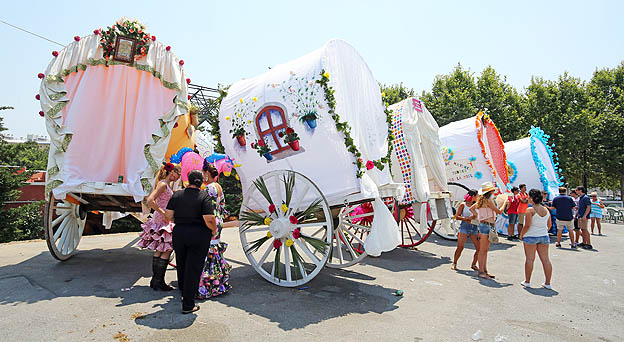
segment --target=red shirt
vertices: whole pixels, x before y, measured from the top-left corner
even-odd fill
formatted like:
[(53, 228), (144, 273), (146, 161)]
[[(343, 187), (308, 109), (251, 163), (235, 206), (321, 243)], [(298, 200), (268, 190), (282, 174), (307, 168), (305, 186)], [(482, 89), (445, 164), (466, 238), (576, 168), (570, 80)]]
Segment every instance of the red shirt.
[(510, 203), (508, 210), (508, 214), (518, 214), (518, 209), (520, 201), (517, 196), (512, 194), (512, 195), (508, 197), (509, 205)]
[[(528, 202), (527, 203), (521, 202), (519, 202), (518, 209), (517, 209), (519, 214), (525, 214), (528, 207)], [(518, 200), (522, 199), (526, 199), (528, 200), (528, 194), (526, 193), (524, 194), (520, 193), (517, 195)]]

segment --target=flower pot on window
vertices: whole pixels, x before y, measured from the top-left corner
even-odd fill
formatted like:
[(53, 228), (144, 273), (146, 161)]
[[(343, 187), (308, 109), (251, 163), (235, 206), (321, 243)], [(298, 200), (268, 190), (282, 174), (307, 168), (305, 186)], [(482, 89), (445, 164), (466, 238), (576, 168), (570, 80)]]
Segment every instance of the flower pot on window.
[(268, 152), (264, 154), (264, 156), (268, 161), (269, 159), (269, 161), (273, 159), (273, 157), (271, 153), (269, 152)]
[(295, 140), (288, 143), (292, 150), (297, 151), (300, 149), (299, 142), (299, 140)]
[(305, 120), (306, 124), (312, 129), (316, 128), (317, 124), (316, 119), (311, 119), (309, 120)]
[(240, 146), (245, 146), (246, 144), (246, 140), (244, 135), (240, 136), (237, 136), (236, 138)]

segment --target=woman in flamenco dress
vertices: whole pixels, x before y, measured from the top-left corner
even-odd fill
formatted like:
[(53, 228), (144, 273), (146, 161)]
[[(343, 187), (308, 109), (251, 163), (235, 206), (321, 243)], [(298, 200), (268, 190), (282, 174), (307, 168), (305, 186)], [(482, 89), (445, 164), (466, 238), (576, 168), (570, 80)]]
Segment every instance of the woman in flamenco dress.
[(197, 295), (198, 299), (206, 299), (227, 293), (231, 288), (229, 281), (229, 275), (231, 267), (224, 258), (224, 253), (227, 247), (227, 243), (221, 242), (220, 237), (226, 212), (225, 205), (225, 199), (222, 188), (216, 181), (219, 173), (215, 167), (209, 161), (204, 160), (203, 170), (204, 174), (204, 178), (207, 184), (205, 189), (213, 200), (213, 204), (215, 208), (215, 212), (217, 227), (217, 233), (212, 237), (210, 249), (206, 258), (200, 282), (199, 290)]
[(174, 289), (165, 282), (166, 269), (173, 249), (172, 242), (172, 232), (175, 224), (166, 219), (165, 215), (165, 209), (169, 200), (173, 194), (172, 185), (179, 179), (181, 171), (180, 166), (170, 163), (164, 163), (156, 175), (155, 187), (148, 197), (147, 202), (148, 206), (155, 211), (151, 217), (142, 225), (143, 231), (140, 235), (141, 240), (137, 243), (140, 248), (146, 248), (154, 251), (152, 262), (152, 278), (150, 282), (150, 287), (156, 291), (170, 291)]

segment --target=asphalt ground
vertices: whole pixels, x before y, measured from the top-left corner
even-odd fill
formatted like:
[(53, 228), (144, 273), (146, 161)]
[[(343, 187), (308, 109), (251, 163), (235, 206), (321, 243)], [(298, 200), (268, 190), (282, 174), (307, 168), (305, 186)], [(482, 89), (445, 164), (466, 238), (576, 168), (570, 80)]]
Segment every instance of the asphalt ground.
[[(523, 278), (524, 253), (521, 243), (504, 240), (490, 249), (488, 270), (496, 276), (496, 281), (479, 279), (469, 266), (473, 250), (469, 243), (460, 260), (458, 272), (449, 270), (455, 245), (433, 235), (415, 250), (397, 249), (343, 270), (323, 269), (315, 279), (302, 288), (281, 288), (265, 281), (250, 266), (242, 250), (236, 229), (225, 229), (222, 239), (230, 244), (225, 256), (233, 266), (230, 293), (201, 303), (201, 310), (191, 315), (180, 315), (181, 305), (178, 292), (156, 292), (149, 288), (151, 253), (134, 246), (138, 239), (135, 233), (83, 237), (75, 256), (64, 262), (58, 262), (48, 253), (45, 240), (0, 244), (0, 341), (255, 341), (259, 340), (336, 341), (470, 341), (479, 329), (486, 341), (624, 341), (624, 290), (623, 225), (604, 224), (605, 236), (592, 236), (594, 251), (549, 248), (553, 267), (552, 291), (540, 288), (526, 289), (519, 285)], [(535, 288), (544, 281), (541, 264), (536, 260), (532, 283)], [(168, 270), (167, 281), (175, 283), (175, 270)], [(403, 296), (392, 295), (398, 289), (405, 291)]]

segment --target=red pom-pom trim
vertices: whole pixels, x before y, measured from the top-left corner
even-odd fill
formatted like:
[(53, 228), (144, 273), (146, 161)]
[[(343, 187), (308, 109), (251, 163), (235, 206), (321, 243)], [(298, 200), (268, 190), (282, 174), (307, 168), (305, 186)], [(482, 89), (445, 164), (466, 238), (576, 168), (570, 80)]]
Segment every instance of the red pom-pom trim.
[(187, 84), (190, 84), (191, 83), (191, 79), (189, 78), (187, 78), (186, 81)]
[(184, 65), (184, 61), (182, 60), (180, 60), (179, 63), (179, 65), (182, 65), (180, 66)]
[(156, 36), (151, 36), (152, 41), (156, 41)]
[(99, 35), (101, 31), (99, 30), (101, 29), (96, 29), (92, 32), (96, 35)]
[(57, 57), (59, 53), (57, 52), (59, 51), (52, 51), (52, 55), (55, 57)]
[(76, 41), (80, 41), (81, 38), (79, 36), (75, 36), (74, 39)]
[(38, 94), (35, 95), (36, 100), (40, 100), (40, 95)]
[(191, 95), (187, 95), (188, 100), (192, 99), (191, 98)]
[(166, 49), (166, 51), (170, 51), (171, 50), (171, 46), (167, 46)]
[(42, 117), (46, 114), (42, 111), (39, 111), (39, 115)]
[(38, 76), (39, 79), (42, 79), (46, 76), (42, 73), (39, 73)]

